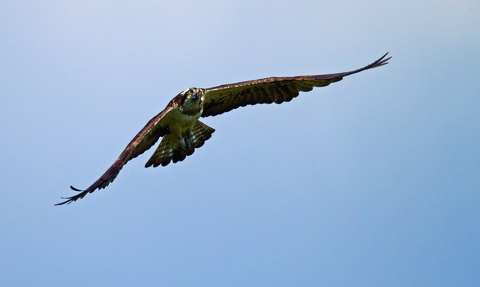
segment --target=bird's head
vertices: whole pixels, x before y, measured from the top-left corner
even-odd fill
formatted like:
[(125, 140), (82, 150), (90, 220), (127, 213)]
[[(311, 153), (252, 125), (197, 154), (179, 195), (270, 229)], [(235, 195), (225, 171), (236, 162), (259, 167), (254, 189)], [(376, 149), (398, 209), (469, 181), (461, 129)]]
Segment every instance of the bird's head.
[(185, 90), (183, 93), (182, 101), (182, 105), (184, 112), (191, 113), (195, 113), (202, 109), (204, 98), (204, 92), (202, 89), (196, 88), (192, 88)]
[(191, 88), (184, 91), (185, 102), (189, 101), (191, 102), (195, 102), (201, 100), (203, 103), (203, 93), (202, 89), (196, 88)]

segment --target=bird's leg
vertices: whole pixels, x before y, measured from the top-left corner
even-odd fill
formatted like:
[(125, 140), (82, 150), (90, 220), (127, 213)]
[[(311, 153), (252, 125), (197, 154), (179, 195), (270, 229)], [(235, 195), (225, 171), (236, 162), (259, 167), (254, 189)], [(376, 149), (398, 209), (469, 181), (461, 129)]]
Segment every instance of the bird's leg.
[(171, 129), (172, 135), (174, 135), (175, 136), (177, 140), (178, 146), (182, 151), (185, 151), (187, 147), (185, 141), (185, 140), (181, 132), (181, 127), (178, 125), (173, 125)]
[(183, 151), (185, 151), (187, 147), (186, 148), (186, 144), (184, 138), (182, 138), (178, 140), (180, 149)]
[(185, 134), (184, 139), (185, 139), (186, 149), (188, 151), (192, 150), (194, 148), (193, 143), (193, 135), (191, 131), (187, 131)]

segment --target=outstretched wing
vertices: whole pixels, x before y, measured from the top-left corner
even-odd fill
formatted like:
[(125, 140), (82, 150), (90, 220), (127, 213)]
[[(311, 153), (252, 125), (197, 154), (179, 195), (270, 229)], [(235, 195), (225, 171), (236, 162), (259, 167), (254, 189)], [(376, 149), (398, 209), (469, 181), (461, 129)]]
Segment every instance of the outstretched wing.
[(168, 131), (164, 124), (161, 121), (175, 106), (172, 101), (163, 111), (149, 121), (145, 126), (132, 140), (118, 158), (104, 174), (88, 188), (84, 190), (80, 190), (71, 186), (71, 189), (80, 192), (72, 197), (63, 198), (67, 200), (55, 205), (59, 205), (68, 204), (84, 197), (86, 194), (91, 193), (97, 189), (101, 189), (107, 187), (116, 177), (125, 164), (132, 159), (143, 153), (156, 143), (160, 137), (164, 136)]
[(346, 76), (366, 70), (388, 64), (388, 60), (392, 57), (386, 58), (387, 53), (376, 61), (371, 64), (359, 69), (353, 71), (341, 73), (309, 76), (285, 77), (273, 77), (224, 85), (211, 88), (205, 90), (205, 96), (204, 107), (202, 117), (215, 116), (243, 106), (267, 103), (269, 104), (274, 102), (278, 104), (290, 101), (301, 92), (306, 92), (310, 91), (315, 87), (322, 87), (341, 80)]

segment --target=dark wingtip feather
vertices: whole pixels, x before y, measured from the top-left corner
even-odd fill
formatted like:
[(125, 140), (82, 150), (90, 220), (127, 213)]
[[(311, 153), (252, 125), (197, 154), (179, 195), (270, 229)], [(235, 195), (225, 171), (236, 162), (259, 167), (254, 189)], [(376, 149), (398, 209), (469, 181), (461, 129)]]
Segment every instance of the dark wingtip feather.
[(349, 72), (341, 74), (342, 76), (342, 77), (358, 73), (362, 71), (378, 67), (388, 64), (388, 60), (389, 60), (393, 57), (384, 58), (389, 54), (388, 52), (385, 54), (377, 60), (369, 65), (366, 66), (362, 68)]
[(390, 53), (388, 52), (385, 54), (379, 59), (375, 62), (375, 67), (377, 67), (382, 66), (388, 64), (388, 61), (393, 57), (391, 56), (387, 58), (384, 58)]
[(80, 192), (84, 191), (85, 190), (81, 190), (76, 188), (72, 186), (70, 186), (71, 189), (75, 191)]
[[(82, 196), (78, 194), (70, 197), (60, 197), (63, 199), (67, 199), (67, 200), (60, 203), (55, 204), (55, 206), (61, 206), (59, 205), (69, 204), (75, 201), (80, 198), (83, 198), (84, 195)], [(81, 190), (76, 188), (72, 186), (70, 186), (71, 189), (78, 192), (85, 192), (85, 190)]]
[(384, 58), (390, 53), (388, 52), (385, 54), (373, 63), (370, 65), (366, 67), (371, 68), (373, 68), (381, 66), (388, 64), (388, 60), (389, 60), (393, 57)]
[(60, 203), (55, 204), (54, 206), (58, 206), (66, 204), (70, 204), (72, 202), (76, 200), (73, 200), (73, 197), (62, 197), (62, 199), (67, 199), (67, 200)]

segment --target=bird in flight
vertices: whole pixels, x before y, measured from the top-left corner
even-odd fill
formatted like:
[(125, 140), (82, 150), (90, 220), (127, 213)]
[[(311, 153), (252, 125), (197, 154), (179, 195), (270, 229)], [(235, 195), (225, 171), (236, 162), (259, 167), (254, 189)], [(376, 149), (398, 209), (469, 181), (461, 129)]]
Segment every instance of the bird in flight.
[(160, 165), (165, 166), (171, 162), (176, 163), (193, 154), (196, 148), (200, 148), (212, 135), (215, 130), (200, 121), (200, 117), (216, 116), (240, 107), (251, 105), (289, 102), (301, 92), (309, 92), (315, 87), (322, 87), (341, 80), (345, 77), (362, 71), (388, 64), (387, 53), (371, 64), (353, 71), (333, 74), (289, 77), (273, 77), (218, 86), (206, 89), (198, 88), (190, 88), (180, 93), (169, 102), (166, 108), (148, 122), (145, 126), (131, 141), (113, 164), (101, 177), (85, 190), (80, 190), (71, 186), (71, 189), (80, 193), (73, 196), (62, 198), (67, 200), (55, 205), (69, 204), (98, 189), (106, 188), (116, 177), (125, 164), (130, 160), (140, 155), (150, 148), (162, 137), (160, 144), (147, 162), (145, 167), (156, 167)]

